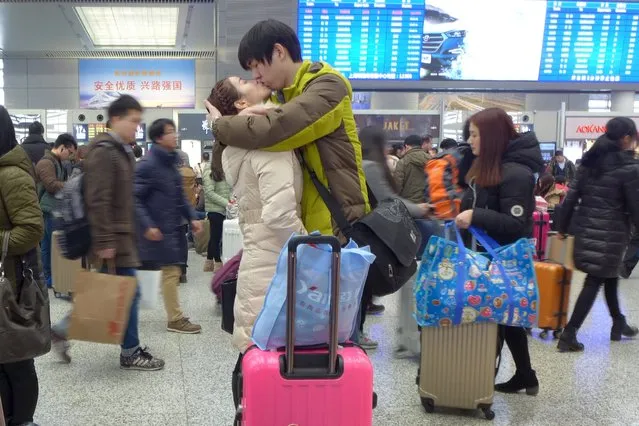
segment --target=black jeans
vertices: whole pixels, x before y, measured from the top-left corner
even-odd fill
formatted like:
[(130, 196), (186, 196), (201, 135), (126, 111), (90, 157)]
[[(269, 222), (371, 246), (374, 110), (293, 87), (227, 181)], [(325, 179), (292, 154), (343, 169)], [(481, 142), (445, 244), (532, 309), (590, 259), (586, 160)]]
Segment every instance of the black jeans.
[(616, 319), (621, 317), (618, 295), (618, 278), (601, 278), (588, 274), (585, 280), (583, 288), (577, 300), (570, 320), (566, 328), (578, 329), (582, 326), (585, 319), (589, 313), (595, 301), (601, 285), (604, 285), (604, 292), (609, 311), (612, 318)]
[(180, 265), (182, 270), (182, 274), (186, 274), (188, 263), (188, 258), (189, 250), (188, 243), (187, 234), (189, 230), (189, 224), (179, 226), (180, 234), (180, 238), (178, 244), (179, 244), (180, 260)]
[(208, 245), (207, 258), (209, 260), (214, 260), (217, 262), (221, 262), (221, 246), (223, 230), (223, 225), (225, 218), (224, 214), (213, 212), (208, 212), (208, 219), (210, 223), (210, 237)]
[(510, 350), (518, 372), (526, 375), (531, 373), (532, 369), (528, 344), (528, 337), (525, 329), (520, 327), (515, 327), (500, 325), (499, 328), (500, 339), (504, 340)]
[(37, 405), (39, 390), (38, 380), (33, 359), (12, 363), (0, 364), (0, 394), (6, 422), (8, 426), (20, 425), (24, 423), (33, 422), (33, 416)]

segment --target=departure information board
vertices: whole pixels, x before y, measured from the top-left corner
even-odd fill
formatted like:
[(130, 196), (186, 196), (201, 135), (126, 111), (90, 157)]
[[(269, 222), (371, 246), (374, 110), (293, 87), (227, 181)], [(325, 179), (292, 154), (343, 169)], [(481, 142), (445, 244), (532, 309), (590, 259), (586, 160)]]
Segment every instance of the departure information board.
[(512, 0), (298, 0), (298, 31), (304, 58), (328, 62), (350, 79), (504, 81), (580, 82), (639, 82), (639, 60), (635, 54), (639, 31), (639, 2)]
[(544, 43), (539, 81), (639, 82), (639, 58), (635, 53), (639, 31), (639, 3), (558, 1), (551, 1), (548, 7), (545, 29)]

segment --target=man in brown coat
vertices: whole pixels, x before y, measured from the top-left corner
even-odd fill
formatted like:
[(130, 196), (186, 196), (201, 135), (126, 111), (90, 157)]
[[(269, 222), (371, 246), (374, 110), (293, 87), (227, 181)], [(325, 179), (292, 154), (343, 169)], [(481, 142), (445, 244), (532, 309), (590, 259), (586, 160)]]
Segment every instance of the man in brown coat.
[(61, 134), (56, 140), (53, 149), (44, 153), (43, 157), (38, 162), (35, 167), (38, 196), (43, 216), (45, 227), (45, 231), (43, 239), (41, 243), (41, 253), (44, 277), (48, 288), (52, 288), (51, 263), (51, 248), (53, 228), (53, 211), (56, 205), (55, 195), (63, 188), (64, 184), (68, 177), (64, 167), (63, 162), (68, 160), (77, 148), (77, 143), (71, 134)]
[[(111, 131), (97, 136), (91, 143), (83, 166), (84, 202), (91, 229), (92, 251), (97, 263), (104, 267), (110, 261), (114, 261), (117, 276), (135, 276), (139, 261), (137, 250), (133, 188), (135, 161), (131, 145), (135, 139), (136, 129), (142, 118), (142, 107), (136, 99), (128, 95), (123, 95), (109, 106), (108, 113)], [(138, 323), (140, 291), (138, 287), (131, 307), (129, 320), (121, 347), (120, 365), (122, 369), (133, 370), (161, 370), (164, 366), (164, 361), (154, 357), (144, 348), (140, 346), (138, 335)], [(60, 338), (60, 326), (55, 326), (54, 331), (54, 339)]]

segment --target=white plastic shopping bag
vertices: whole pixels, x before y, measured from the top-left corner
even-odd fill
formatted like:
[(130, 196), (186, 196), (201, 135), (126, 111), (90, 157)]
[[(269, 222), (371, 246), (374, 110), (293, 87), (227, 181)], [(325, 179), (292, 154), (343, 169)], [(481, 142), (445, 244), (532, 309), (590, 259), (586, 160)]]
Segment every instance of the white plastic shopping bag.
[(151, 310), (156, 308), (159, 297), (160, 287), (162, 276), (162, 270), (137, 270), (137, 277), (138, 283), (140, 290), (140, 308), (142, 309)]

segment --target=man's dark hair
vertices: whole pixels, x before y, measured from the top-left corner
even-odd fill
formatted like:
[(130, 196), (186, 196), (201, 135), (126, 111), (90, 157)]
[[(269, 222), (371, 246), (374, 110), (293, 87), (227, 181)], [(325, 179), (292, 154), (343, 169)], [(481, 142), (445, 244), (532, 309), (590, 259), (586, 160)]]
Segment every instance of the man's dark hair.
[(211, 161), (210, 160), (210, 156), (209, 152), (203, 152), (202, 156), (202, 160), (205, 162)]
[(29, 125), (28, 130), (29, 135), (43, 135), (45, 130), (43, 126), (40, 122), (36, 121)]
[(404, 143), (406, 146), (415, 147), (420, 147), (422, 144), (422, 139), (420, 136), (416, 135), (410, 135), (405, 139)]
[(289, 26), (277, 20), (269, 19), (257, 23), (245, 34), (240, 42), (238, 50), (238, 59), (244, 70), (250, 70), (249, 64), (253, 61), (264, 63), (271, 64), (275, 44), (280, 44), (287, 50), (293, 61), (297, 63), (302, 61), (301, 47), (300, 42), (294, 30)]
[(451, 138), (447, 138), (443, 140), (442, 140), (440, 144), (440, 149), (445, 150), (456, 148), (458, 145), (457, 141)]
[(109, 121), (114, 117), (124, 117), (128, 115), (130, 111), (137, 111), (142, 112), (143, 108), (136, 98), (126, 94), (121, 96), (109, 105), (107, 113)]
[(555, 152), (555, 156), (562, 156), (564, 155), (562, 150), (558, 150)]
[(63, 146), (68, 149), (77, 149), (77, 142), (71, 134), (65, 133), (59, 135), (54, 143), (54, 149)]
[(166, 131), (166, 126), (171, 126), (175, 129), (176, 127), (174, 121), (170, 119), (165, 118), (161, 118), (154, 121), (151, 125), (149, 131), (149, 137), (155, 144), (158, 139), (165, 135)]
[(422, 142), (425, 143), (429, 143), (429, 145), (432, 141), (432, 136), (428, 134), (427, 134), (422, 137)]

